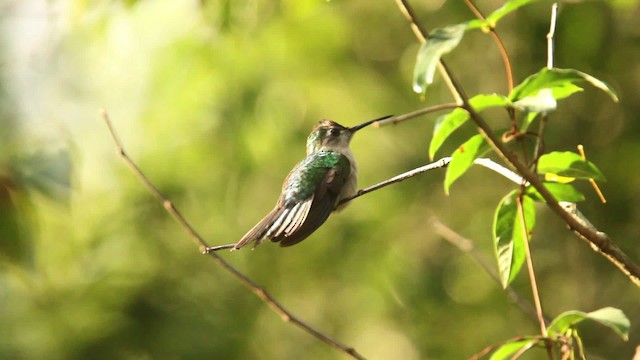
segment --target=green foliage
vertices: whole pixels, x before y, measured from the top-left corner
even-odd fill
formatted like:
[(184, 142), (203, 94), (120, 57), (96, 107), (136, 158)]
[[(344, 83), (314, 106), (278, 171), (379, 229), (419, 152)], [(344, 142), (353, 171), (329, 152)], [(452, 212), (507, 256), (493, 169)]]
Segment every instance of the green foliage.
[[(574, 187), (570, 184), (553, 182), (544, 182), (543, 184), (548, 191), (552, 194), (557, 201), (574, 202), (578, 202), (585, 200), (585, 196)], [(525, 190), (527, 195), (533, 199), (540, 202), (544, 202), (544, 200), (537, 190), (531, 186), (527, 186)]]
[(495, 351), (491, 354), (490, 360), (505, 360), (512, 359), (511, 356), (518, 352), (526, 351), (526, 349), (530, 348), (534, 345), (540, 342), (540, 339), (536, 337), (524, 337), (515, 341), (508, 342), (500, 347)]
[[(449, 138), (453, 132), (461, 126), (469, 119), (469, 115), (467, 111), (461, 108), (457, 108), (449, 113), (442, 116), (437, 119), (434, 128), (433, 136), (429, 148), (429, 157), (433, 159), (435, 154), (448, 137)], [(508, 100), (503, 96), (496, 94), (479, 94), (469, 100), (473, 108), (478, 112), (488, 108), (504, 106), (508, 105)]]
[(538, 164), (538, 172), (542, 174), (553, 174), (565, 177), (584, 179), (591, 179), (606, 181), (606, 179), (600, 170), (594, 164), (589, 161), (584, 159), (578, 154), (571, 152), (550, 152), (540, 157)]
[(447, 195), (452, 184), (470, 168), (474, 160), (488, 152), (491, 149), (489, 145), (481, 134), (477, 134), (458, 147), (453, 153), (445, 174), (444, 187), (445, 192)]
[(441, 57), (456, 48), (464, 35), (466, 24), (458, 24), (442, 28), (438, 28), (429, 33), (425, 43), (423, 43), (419, 51), (414, 69), (413, 82), (413, 88), (415, 92), (425, 94), (427, 87), (433, 83), (434, 76), (436, 69)]
[[(412, 91), (412, 70), (418, 71), (417, 86), (430, 92), (426, 102), (452, 101), (444, 85), (432, 80), (438, 59), (444, 55), (471, 97), (474, 110), (520, 106), (527, 114), (515, 112), (520, 130), (534, 129), (538, 102), (539, 90), (551, 88), (554, 101), (576, 93), (585, 84), (600, 84), (578, 73), (552, 71), (527, 86), (532, 92), (516, 99), (502, 95), (505, 77), (490, 40), (465, 31), (499, 26), (517, 78), (527, 76), (520, 72), (540, 67), (549, 8), (542, 2), (515, 12), (528, 1), (508, 1), (494, 12), (477, 3), (489, 19), (456, 25), (449, 36), (433, 30), (419, 66), (413, 63), (417, 43), (392, 1), (373, 2), (312, 0), (263, 2), (221, 1), (101, 1), (11, 2), (0, 11), (0, 281), (1, 307), (0, 359), (165, 358), (188, 359), (341, 359), (345, 356), (273, 314), (270, 308), (203, 255), (118, 158), (98, 114), (100, 106), (108, 110), (130, 155), (212, 246), (235, 241), (273, 206), (286, 173), (304, 156), (304, 141), (313, 124), (325, 117), (349, 126), (391, 111), (400, 114), (426, 106)], [(438, 189), (441, 173), (431, 172), (358, 199), (302, 243), (286, 250), (267, 242), (255, 250), (220, 253), (306, 323), (368, 356), (389, 359), (459, 359), (533, 326), (531, 320), (519, 314), (477, 264), (443, 240), (424, 218), (432, 213), (471, 240), (478, 254), (492, 252), (487, 217), (511, 184), (486, 171), (446, 198)], [(585, 38), (559, 54), (558, 63), (586, 69), (592, 74), (603, 74), (625, 100), (617, 107), (581, 96), (572, 97), (570, 112), (560, 105), (548, 123), (544, 146), (550, 150), (584, 144), (615, 185), (607, 189), (607, 208), (591, 207), (589, 212), (605, 230), (614, 229), (624, 238), (637, 238), (633, 225), (638, 181), (628, 174), (640, 152), (635, 116), (640, 101), (634, 74), (639, 43), (630, 31), (636, 20), (609, 2), (563, 3), (555, 48), (563, 50), (569, 37)], [(586, 257), (564, 227), (539, 210), (534, 247), (546, 312), (615, 303), (632, 320), (626, 331), (632, 339), (639, 329), (637, 299), (625, 278), (594, 255)], [(423, 148), (435, 118), (428, 116), (398, 126), (360, 131), (351, 143), (360, 171), (359, 187), (369, 186), (425, 162)], [(457, 5), (432, 8), (432, 3), (411, 1), (422, 24), (451, 30), (443, 21), (459, 22), (469, 18), (469, 9)], [(604, 327), (590, 328), (584, 350), (603, 358), (628, 358), (638, 342), (610, 343)], [(433, 157), (446, 140), (456, 145), (467, 142), (459, 128), (469, 120), (466, 111), (455, 110), (443, 117), (428, 150)], [(479, 135), (466, 148), (470, 153), (456, 156), (446, 177), (449, 187), (487, 147)], [(513, 194), (503, 210), (504, 249), (517, 234), (513, 206)], [(546, 186), (559, 200), (574, 201), (584, 199), (572, 185), (548, 182)], [(521, 337), (523, 342), (505, 345), (493, 355), (506, 357), (529, 345), (541, 352), (539, 337)], [(491, 125), (501, 129), (511, 125), (505, 111), (483, 111)], [(526, 135), (505, 145), (515, 152), (530, 148), (536, 138)], [(608, 14), (598, 18), (603, 34), (584, 33), (582, 26), (594, 20), (593, 14)], [(553, 161), (557, 171), (574, 170), (573, 161)], [(529, 187), (524, 195), (527, 209), (540, 196)], [(521, 276), (509, 285), (522, 296), (525, 277)], [(580, 338), (573, 324), (566, 332), (577, 343)], [(511, 259), (505, 266), (510, 278), (517, 273)], [(593, 168), (577, 164), (585, 176), (594, 176)], [(479, 331), (468, 331), (460, 341), (460, 324)], [(563, 27), (564, 14), (574, 20)]]
[(523, 6), (524, 6), (536, 0), (511, 0), (506, 2), (503, 6), (494, 11), (483, 20), (478, 19), (471, 21), (468, 25), (468, 29), (473, 29), (480, 28), (484, 31), (488, 31), (488, 29), (495, 28), (499, 20), (503, 17)]
[(604, 91), (617, 103), (618, 97), (614, 90), (606, 83), (592, 76), (574, 69), (543, 68), (538, 72), (526, 78), (522, 83), (515, 87), (509, 95), (509, 99), (514, 102), (521, 101), (526, 98), (537, 95), (541, 90), (548, 89), (551, 91), (550, 96), (557, 100), (565, 98), (581, 90), (581, 89), (573, 83), (580, 82), (588, 82), (593, 86)]
[[(589, 320), (597, 322), (610, 328), (622, 338), (626, 341), (628, 338), (630, 323), (627, 317), (621, 310), (612, 307), (608, 307), (587, 313), (573, 310), (564, 312), (556, 317), (547, 328), (548, 338), (550, 341), (564, 344), (560, 350), (564, 353), (563, 358), (579, 356), (584, 359), (584, 351), (582, 341), (575, 327), (576, 325), (584, 320)], [(544, 339), (540, 337), (526, 336), (506, 343), (498, 347), (492, 354), (490, 360), (494, 360), (511, 359), (511, 355), (518, 353), (521, 355), (537, 344), (544, 345)]]
[(519, 272), (525, 260), (525, 241), (527, 241), (535, 225), (535, 208), (532, 199), (527, 196), (522, 197), (522, 212), (524, 216), (524, 224), (518, 208), (517, 199), (519, 196), (519, 192), (514, 190), (502, 198), (495, 212), (493, 224), (493, 237), (494, 249), (498, 262), (498, 268), (502, 286), (506, 288), (515, 278)]
[(568, 330), (572, 328), (579, 323), (585, 320), (589, 320), (597, 322), (610, 328), (624, 340), (628, 340), (630, 325), (630, 321), (620, 309), (610, 307), (606, 307), (592, 312), (587, 313), (579, 311), (567, 311), (557, 316), (550, 324), (547, 329), (549, 336), (553, 337), (566, 334)]

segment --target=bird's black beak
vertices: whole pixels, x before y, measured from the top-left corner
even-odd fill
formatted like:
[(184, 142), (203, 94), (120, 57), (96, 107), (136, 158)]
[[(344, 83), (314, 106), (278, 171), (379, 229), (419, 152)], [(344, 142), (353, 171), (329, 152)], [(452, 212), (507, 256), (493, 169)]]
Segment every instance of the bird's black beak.
[(387, 115), (382, 117), (367, 121), (363, 123), (349, 128), (349, 130), (353, 133), (365, 127), (378, 121), (380, 121), (391, 117), (394, 115)]

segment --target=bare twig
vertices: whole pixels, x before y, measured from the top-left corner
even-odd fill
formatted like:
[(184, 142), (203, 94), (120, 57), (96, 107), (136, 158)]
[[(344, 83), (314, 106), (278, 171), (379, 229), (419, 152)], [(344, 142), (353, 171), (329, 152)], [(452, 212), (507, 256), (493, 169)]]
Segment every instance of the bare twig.
[(196, 231), (182, 215), (170, 200), (168, 200), (146, 176), (126, 153), (122, 144), (111, 122), (108, 114), (105, 110), (101, 110), (101, 115), (108, 128), (115, 145), (118, 154), (135, 175), (162, 205), (165, 209), (180, 225), (198, 245), (202, 253), (206, 254), (249, 289), (270, 307), (274, 312), (280, 316), (283, 321), (291, 323), (325, 343), (350, 356), (355, 359), (365, 359), (355, 349), (340, 342), (330, 337), (301, 320), (282, 305), (262, 287), (221, 257), (215, 252), (206, 250), (209, 248), (206, 242)]
[[(542, 337), (546, 339), (548, 336), (544, 317), (536, 279), (529, 243), (529, 234), (527, 228), (523, 205), (522, 201), (524, 192), (524, 187), (522, 187), (516, 202), (521, 234), (525, 251), (525, 256), (532, 292), (537, 317)], [(549, 359), (553, 360), (552, 344), (548, 341), (545, 341), (547, 351)]]
[[(505, 67), (505, 71), (507, 79), (507, 84), (508, 92), (512, 91), (514, 86), (513, 73), (511, 64), (509, 56), (505, 46), (502, 40), (498, 34), (493, 26), (489, 27), (490, 33), (496, 44), (500, 52)], [(465, 2), (474, 14), (481, 20), (486, 20), (485, 16), (482, 13), (472, 1), (473, 0), (465, 0)], [(512, 111), (511, 114), (515, 114)]]
[(343, 199), (337, 206), (348, 202), (368, 193), (407, 179), (419, 174), (435, 169), (445, 167), (449, 164), (451, 157), (447, 157), (431, 163), (406, 172), (374, 185), (358, 191), (356, 194), (350, 197)]
[[(337, 207), (343, 204), (351, 201), (361, 196), (388, 186), (405, 180), (428, 171), (445, 167), (450, 163), (452, 157), (444, 157), (434, 162), (408, 171), (358, 191), (355, 195), (343, 199), (335, 206)], [(523, 178), (506, 168), (498, 164), (487, 158), (476, 158), (473, 163), (492, 170), (519, 185), (529, 185)], [(236, 245), (234, 243), (205, 248), (205, 252), (215, 252), (215, 251), (231, 249)]]
[[(546, 203), (547, 207), (560, 217), (579, 238), (589, 243), (593, 249), (603, 255), (617, 267), (636, 285), (640, 288), (640, 267), (627, 255), (604, 233), (584, 225), (572, 214), (564, 210), (555, 198), (546, 188), (536, 174), (529, 170), (526, 164), (522, 163), (515, 154), (508, 149), (494, 134), (492, 129), (485, 120), (471, 105), (462, 87), (452, 74), (451, 70), (441, 61), (445, 71), (449, 74), (454, 90), (462, 101), (461, 107), (468, 111), (479, 132), (493, 149), (507, 164), (511, 166), (538, 191)], [(401, 11), (406, 17), (408, 7), (407, 0), (396, 0)], [(409, 17), (415, 33), (420, 31), (420, 27), (414, 23), (413, 17)]]
[[(589, 181), (593, 188), (603, 204), (605, 204), (607, 201), (599, 187), (593, 178), (589, 178)], [(586, 155), (583, 144), (579, 144), (577, 147), (578, 151), (581, 156), (583, 160), (587, 161)]]
[(552, 4), (551, 13), (550, 28), (548, 34), (546, 35), (547, 41), (547, 68), (552, 69), (554, 65), (554, 41), (555, 31), (557, 19), (557, 12), (558, 6), (557, 2)]
[[(400, 182), (417, 175), (428, 171), (445, 167), (450, 163), (452, 157), (444, 157), (434, 162), (400, 174), (376, 184), (360, 190), (353, 196), (343, 199), (337, 206), (348, 202), (368, 193), (396, 183)], [(519, 185), (528, 185), (528, 183), (521, 177), (515, 173), (487, 158), (478, 158), (474, 160), (474, 164), (475, 164), (485, 167), (497, 173)]]
[[(401, 12), (405, 17), (409, 23), (414, 33), (420, 42), (423, 43), (427, 42), (428, 32), (420, 24), (417, 20), (413, 10), (406, 0), (395, 0)], [(462, 104), (462, 98), (454, 85), (454, 80), (450, 71), (446, 67), (443, 61), (441, 60), (437, 67), (439, 72), (443, 78), (454, 99), (457, 104)]]
[[(463, 252), (467, 254), (499, 285), (502, 283), (496, 271), (494, 266), (491, 265), (482, 252), (478, 251), (472, 241), (464, 237), (444, 224), (438, 219), (433, 217), (430, 222), (436, 233)], [(537, 321), (537, 315), (534, 307), (527, 300), (523, 298), (511, 287), (508, 287), (504, 290), (511, 301), (518, 306), (521, 310), (527, 314), (535, 321)]]
[(540, 116), (540, 120), (538, 130), (536, 141), (534, 149), (534, 156), (532, 160), (533, 164), (533, 171), (537, 173), (537, 165), (540, 158), (544, 153), (545, 149), (543, 136), (546, 129), (548, 118), (548, 114), (544, 111)]
[(403, 121), (415, 118), (416, 117), (430, 113), (450, 109), (454, 109), (459, 107), (459, 105), (454, 103), (446, 103), (432, 106), (418, 110), (405, 114), (396, 116), (383, 120), (373, 123), (373, 127), (379, 127), (391, 124), (396, 124)]

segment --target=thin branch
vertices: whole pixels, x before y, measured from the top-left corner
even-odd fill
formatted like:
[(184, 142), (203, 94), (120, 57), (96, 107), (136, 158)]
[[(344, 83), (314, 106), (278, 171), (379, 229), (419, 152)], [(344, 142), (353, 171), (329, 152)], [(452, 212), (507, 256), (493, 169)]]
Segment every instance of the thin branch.
[[(505, 71), (507, 79), (507, 86), (509, 94), (513, 89), (514, 85), (513, 74), (512, 68), (509, 56), (505, 46), (501, 38), (497, 33), (494, 27), (489, 27), (490, 33), (496, 44), (500, 52), (505, 67)], [(481, 20), (486, 20), (486, 18), (472, 1), (473, 0), (465, 0), (465, 2), (474, 14)], [(511, 112), (512, 115), (516, 113)]]
[(505, 147), (493, 133), (492, 129), (484, 119), (470, 104), (467, 98), (463, 98), (465, 102), (463, 108), (469, 112), (471, 118), (474, 122), (489, 144), (495, 149), (496, 153), (505, 159), (507, 163), (514, 167), (522, 177), (528, 181), (540, 194), (545, 201), (548, 208), (561, 218), (578, 237), (593, 245), (592, 248), (603, 255), (624, 273), (636, 286), (640, 287), (640, 267), (623, 252), (605, 233), (601, 232), (594, 228), (586, 227), (575, 217), (563, 209), (555, 198), (546, 188), (536, 174), (529, 170), (527, 166), (520, 161), (516, 155)]
[(478, 158), (474, 160), (474, 164), (476, 164), (487, 168), (499, 174), (517, 184), (527, 186), (530, 184), (526, 180), (514, 172), (495, 162), (490, 159), (486, 158)]
[[(428, 31), (422, 27), (420, 23), (416, 20), (416, 16), (412, 8), (408, 3), (407, 0), (396, 0), (397, 5), (402, 13), (410, 24), (411, 27), (418, 40), (422, 43), (426, 42), (428, 38)], [(446, 67), (443, 61), (441, 60), (438, 65), (438, 70), (457, 104), (462, 104), (462, 98), (454, 84), (455, 80), (452, 78), (452, 74)]]
[[(449, 164), (452, 158), (450, 157), (444, 157), (434, 162), (400, 174), (376, 184), (360, 190), (354, 195), (341, 200), (336, 206), (338, 206), (351, 201), (363, 195), (385, 187), (402, 181), (428, 171), (445, 167)], [(487, 168), (497, 173), (519, 185), (523, 185), (527, 186), (529, 184), (524, 179), (515, 173), (487, 158), (476, 158), (473, 163)]]
[[(546, 339), (548, 336), (544, 317), (536, 279), (529, 243), (529, 234), (527, 228), (523, 205), (522, 202), (524, 191), (524, 187), (521, 187), (521, 191), (516, 201), (518, 216), (520, 224), (521, 235), (523, 239), (527, 268), (529, 276), (536, 313), (542, 337)], [(552, 344), (548, 341), (545, 341), (547, 351), (549, 359), (553, 360)]]
[(546, 127), (548, 119), (548, 115), (545, 111), (541, 115), (539, 125), (536, 141), (534, 149), (534, 158), (532, 159), (533, 167), (533, 171), (537, 173), (537, 167), (538, 161), (543, 154), (545, 149), (543, 137)]
[[(471, 105), (461, 85), (453, 75), (451, 70), (441, 61), (442, 66), (448, 74), (455, 92), (462, 102), (461, 107), (468, 111), (479, 132), (493, 149), (508, 165), (512, 167), (537, 190), (545, 201), (548, 208), (561, 218), (578, 237), (590, 244), (593, 249), (603, 255), (628, 277), (636, 286), (640, 287), (640, 267), (627, 255), (604, 233), (583, 224), (571, 213), (565, 211), (555, 198), (546, 188), (536, 174), (529, 170), (526, 164), (522, 163), (515, 154), (508, 149), (493, 133), (492, 129), (485, 120)], [(406, 17), (408, 7), (407, 0), (396, 0), (400, 9)], [(409, 17), (413, 28), (420, 30), (419, 26), (414, 24), (413, 17)]]
[(557, 12), (558, 6), (557, 2), (552, 4), (551, 13), (550, 28), (548, 34), (546, 35), (547, 41), (547, 68), (552, 69), (554, 65), (554, 41), (555, 31), (557, 19)]
[[(438, 219), (433, 217), (430, 222), (436, 233), (463, 252), (467, 254), (499, 285), (502, 283), (494, 267), (490, 265), (483, 253), (477, 250), (473, 242), (459, 234), (444, 224)], [(523, 298), (511, 287), (504, 288), (504, 290), (511, 301), (515, 304), (525, 313), (530, 316), (533, 320), (537, 321), (537, 314), (535, 309), (530, 302)]]
[(383, 120), (373, 123), (373, 127), (379, 127), (391, 124), (396, 124), (400, 122), (404, 121), (420, 116), (430, 113), (450, 109), (454, 109), (459, 107), (459, 105), (455, 103), (446, 103), (432, 106), (418, 110), (405, 114), (396, 116)]
[(437, 161), (417, 168), (398, 175), (389, 179), (374, 185), (358, 191), (355, 195), (346, 198), (341, 200), (336, 206), (346, 203), (366, 194), (390, 185), (396, 183), (400, 182), (417, 175), (431, 170), (446, 167), (449, 163), (451, 159), (450, 157), (446, 157)]
[[(428, 171), (445, 167), (450, 163), (452, 157), (444, 157), (434, 162), (408, 171), (358, 191), (355, 195), (343, 199), (335, 206), (337, 207), (343, 204), (351, 201), (366, 194), (405, 180)], [(476, 158), (473, 163), (492, 170), (519, 185), (528, 185), (528, 183), (520, 176), (499, 164), (498, 164), (487, 158)], [(232, 249), (236, 244), (226, 244), (217, 246), (204, 248), (206, 252), (216, 252), (214, 251)]]
[[(607, 201), (599, 187), (593, 178), (588, 179), (594, 190), (600, 199), (604, 205)], [(579, 153), (583, 160), (587, 161), (586, 155), (583, 144), (579, 144), (577, 147)]]
[(172, 216), (189, 235), (199, 247), (201, 252), (207, 255), (248, 288), (271, 308), (274, 312), (280, 316), (283, 321), (291, 323), (323, 342), (358, 360), (366, 359), (353, 348), (342, 343), (332, 338), (304, 322), (288, 310), (282, 305), (262, 287), (221, 257), (215, 252), (207, 251), (208, 247), (207, 243), (196, 231), (182, 215), (170, 200), (168, 200), (150, 180), (146, 176), (126, 153), (122, 144), (111, 122), (108, 114), (105, 110), (101, 110), (101, 115), (108, 128), (115, 145), (118, 154), (135, 175), (143, 184), (163, 206), (168, 213)]

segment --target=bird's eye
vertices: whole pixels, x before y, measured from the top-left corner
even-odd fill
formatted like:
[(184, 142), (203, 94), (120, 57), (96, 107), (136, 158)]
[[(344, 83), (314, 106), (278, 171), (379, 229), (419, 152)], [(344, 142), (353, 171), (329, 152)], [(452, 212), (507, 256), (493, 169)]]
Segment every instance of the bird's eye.
[(328, 130), (328, 134), (332, 136), (335, 136), (339, 135), (340, 131), (339, 129), (335, 128), (331, 128)]

